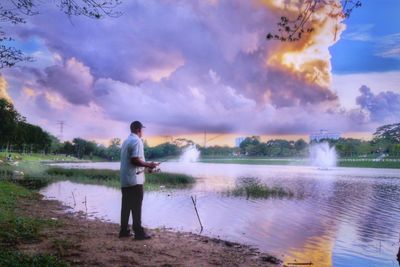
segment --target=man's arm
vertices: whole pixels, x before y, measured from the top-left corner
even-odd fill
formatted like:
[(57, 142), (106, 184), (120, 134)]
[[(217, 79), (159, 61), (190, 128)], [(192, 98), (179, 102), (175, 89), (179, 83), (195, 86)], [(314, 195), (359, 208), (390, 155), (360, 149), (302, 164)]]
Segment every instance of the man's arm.
[(131, 159), (131, 163), (136, 166), (140, 167), (144, 167), (148, 168), (153, 169), (158, 166), (158, 164), (154, 162), (146, 162), (142, 160), (138, 157), (132, 157)]

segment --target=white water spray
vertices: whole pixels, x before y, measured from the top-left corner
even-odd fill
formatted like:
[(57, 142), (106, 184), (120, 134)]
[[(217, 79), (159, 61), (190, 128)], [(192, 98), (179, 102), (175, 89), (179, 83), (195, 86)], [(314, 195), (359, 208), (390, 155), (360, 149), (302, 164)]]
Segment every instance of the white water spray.
[(329, 143), (325, 142), (322, 143), (314, 144), (310, 146), (310, 162), (312, 166), (315, 166), (321, 169), (327, 169), (331, 168), (336, 167), (337, 161), (337, 154), (334, 146), (332, 147), (329, 146)]
[(197, 149), (196, 145), (190, 145), (184, 149), (182, 154), (179, 160), (181, 162), (187, 163), (192, 162), (196, 162), (198, 159), (200, 155), (200, 151)]

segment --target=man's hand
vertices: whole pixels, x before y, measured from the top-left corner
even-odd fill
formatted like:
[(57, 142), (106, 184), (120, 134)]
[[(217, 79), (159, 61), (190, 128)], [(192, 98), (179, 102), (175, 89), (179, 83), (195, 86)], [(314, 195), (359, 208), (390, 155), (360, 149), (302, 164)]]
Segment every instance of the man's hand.
[(148, 168), (153, 169), (155, 168), (160, 164), (155, 162), (152, 162), (148, 163)]

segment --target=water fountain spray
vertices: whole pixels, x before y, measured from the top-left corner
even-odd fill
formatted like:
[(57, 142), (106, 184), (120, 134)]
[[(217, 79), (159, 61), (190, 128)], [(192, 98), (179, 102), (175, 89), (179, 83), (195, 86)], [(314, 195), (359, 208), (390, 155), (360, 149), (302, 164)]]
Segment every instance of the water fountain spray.
[(321, 169), (329, 169), (335, 167), (336, 167), (337, 161), (337, 154), (334, 146), (330, 147), (329, 143), (327, 142), (324, 142), (320, 143), (314, 144), (310, 146), (310, 162), (312, 166), (315, 166)]

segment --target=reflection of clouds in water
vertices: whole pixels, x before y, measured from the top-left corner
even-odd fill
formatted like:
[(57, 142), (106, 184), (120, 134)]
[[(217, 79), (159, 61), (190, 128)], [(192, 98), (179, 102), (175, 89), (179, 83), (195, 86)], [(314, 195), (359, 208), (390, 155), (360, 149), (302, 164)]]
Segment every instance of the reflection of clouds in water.
[[(377, 263), (382, 266), (396, 260), (397, 248), (392, 244), (397, 244), (400, 225), (400, 214), (398, 206), (400, 199), (400, 180), (392, 177), (400, 177), (398, 170), (341, 168), (323, 171), (309, 167), (212, 164), (195, 163), (181, 164), (176, 161), (162, 165), (164, 171), (181, 172), (199, 177), (196, 184), (192, 189), (160, 193), (156, 192), (145, 192), (143, 223), (151, 227), (165, 226), (180, 230), (198, 232), (199, 225), (190, 198), (191, 193), (197, 195), (199, 213), (205, 228), (204, 235), (219, 236), (230, 240), (252, 244), (264, 250), (285, 254), (286, 263), (293, 259), (318, 261), (320, 266), (332, 259), (332, 263), (339, 266), (343, 263)], [(52, 184), (44, 191), (45, 195), (71, 202), (71, 188), (77, 191), (77, 198), (88, 197), (89, 212), (95, 211), (115, 222), (119, 223), (120, 191), (113, 189), (91, 185), (79, 185), (68, 182)], [(218, 192), (235, 186), (237, 177), (257, 177), (264, 183), (270, 186), (278, 185), (291, 190), (302, 197), (291, 199), (245, 200), (245, 198), (223, 197)], [(118, 169), (119, 163), (111, 163), (107, 165)], [(80, 203), (78, 209), (84, 208)], [(105, 165), (95, 164), (100, 167)]]
[[(400, 203), (400, 190), (398, 186), (391, 184), (376, 184), (371, 186), (371, 191), (368, 197), (370, 201), (366, 207), (365, 205), (363, 216), (359, 218), (359, 226), (357, 229), (362, 241), (366, 242), (370, 242), (374, 240), (384, 240), (393, 236), (399, 236), (400, 227), (398, 229), (398, 221), (389, 215), (392, 213), (400, 213), (400, 209), (398, 203)], [(377, 229), (376, 225), (380, 225)], [(383, 221), (382, 218), (386, 218)]]
[(319, 267), (328, 267), (332, 266), (332, 260), (334, 241), (331, 237), (322, 235), (320, 236), (314, 236), (304, 241), (303, 246), (299, 249), (295, 247), (293, 249), (289, 247), (289, 253), (284, 259), (284, 263), (310, 263), (310, 262)]

